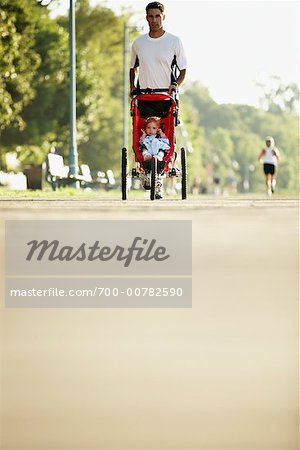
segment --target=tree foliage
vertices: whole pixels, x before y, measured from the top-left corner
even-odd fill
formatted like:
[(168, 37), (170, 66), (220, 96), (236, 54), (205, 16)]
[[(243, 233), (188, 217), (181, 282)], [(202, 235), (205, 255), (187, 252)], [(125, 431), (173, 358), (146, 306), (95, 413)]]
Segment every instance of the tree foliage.
[[(77, 5), (76, 15), (77, 19), (76, 25), (77, 33), (77, 53), (82, 59), (83, 65), (81, 69), (85, 73), (91, 84), (89, 95), (85, 95), (85, 101), (89, 106), (89, 113), (86, 117), (86, 132), (80, 146), (80, 156), (94, 168), (105, 170), (111, 167), (118, 167), (120, 154), (123, 122), (122, 102), (123, 88), (123, 29), (125, 17), (116, 15), (113, 11), (104, 6), (90, 7), (88, 0), (80, 0)], [(67, 28), (66, 20), (62, 19), (61, 23)]]
[[(17, 152), (20, 160), (24, 162), (41, 162), (53, 144), (67, 159), (69, 151), (69, 62), (68, 17), (51, 18), (47, 6), (50, 1), (22, 0), (2, 0), (0, 8), (0, 114), (1, 152)], [(229, 174), (233, 174), (239, 190), (244, 191), (247, 180), (251, 191), (262, 191), (264, 182), (261, 168), (257, 160), (266, 135), (273, 135), (282, 154), (278, 183), (279, 190), (297, 193), (298, 179), (298, 119), (295, 113), (295, 106), (299, 91), (296, 85), (285, 85), (278, 80), (270, 91), (264, 90), (264, 103), (261, 110), (247, 105), (218, 104), (213, 100), (207, 88), (196, 82), (185, 85), (180, 102), (180, 114), (183, 126), (177, 128), (177, 146), (188, 146), (188, 159), (190, 184), (199, 176), (205, 185), (210, 175), (218, 175), (223, 186)], [(76, 11), (77, 135), (80, 162), (88, 163), (93, 170), (106, 170), (110, 168), (119, 172), (123, 129), (123, 37), (124, 23), (128, 19), (125, 14), (117, 15), (105, 5), (91, 6), (89, 0), (76, 0)]]
[[(207, 168), (212, 166), (214, 173), (220, 177), (223, 185), (226, 181), (226, 173), (233, 172), (240, 191), (244, 191), (244, 181), (249, 182), (249, 189), (254, 192), (264, 190), (262, 168), (257, 159), (262, 148), (265, 144), (264, 140), (267, 135), (272, 135), (281, 153), (281, 159), (279, 165), (278, 188), (284, 191), (298, 193), (298, 176), (299, 170), (298, 151), (299, 147), (298, 126), (298, 117), (287, 112), (277, 110), (273, 112), (255, 108), (248, 105), (235, 105), (231, 104), (219, 105), (211, 98), (207, 89), (196, 81), (186, 87), (181, 103), (184, 109), (192, 111), (193, 119), (202, 135), (205, 136), (201, 149), (203, 165)], [(203, 167), (198, 166), (198, 174), (203, 173)]]
[(295, 83), (283, 83), (278, 76), (271, 76), (269, 86), (267, 86), (263, 83), (257, 83), (257, 86), (262, 89), (262, 95), (260, 101), (261, 108), (273, 113), (277, 114), (281, 114), (282, 112), (286, 112), (290, 114), (295, 115), (299, 114), (299, 95), (300, 93), (298, 85)]
[[(91, 9), (87, 0), (76, 1), (76, 41), (77, 135), (80, 159), (90, 164), (92, 168), (107, 168), (116, 163), (117, 157), (116, 149), (121, 147), (122, 97), (122, 53), (124, 17), (118, 17), (108, 8), (99, 6)], [(61, 17), (54, 20), (50, 18), (48, 9), (33, 1), (14, 0), (11, 9), (7, 7), (7, 22), (12, 21), (20, 8), (32, 21), (30, 48), (39, 63), (38, 66), (28, 62), (28, 70), (24, 70), (26, 81), (30, 87), (28, 95), (17, 110), (19, 122), (7, 121), (4, 113), (0, 113), (6, 121), (6, 126), (2, 133), (1, 140), (6, 149), (16, 148), (21, 160), (28, 158), (28, 147), (31, 148), (32, 160), (36, 154), (37, 162), (40, 162), (41, 156), (49, 151), (50, 147), (54, 145), (64, 156), (68, 157), (69, 133), (69, 62), (68, 17)], [(11, 43), (8, 43), (6, 54), (12, 54)], [(42, 152), (35, 150), (42, 147)], [(114, 130), (114, 135), (112, 140), (112, 130)], [(25, 81), (22, 85), (25, 90)]]
[(16, 126), (21, 130), (24, 126), (24, 121), (21, 114), (23, 109), (30, 101), (34, 97), (35, 93), (32, 83), (34, 76), (40, 65), (41, 61), (40, 57), (35, 48), (35, 41), (38, 7), (34, 3), (23, 0), (2, 0), (0, 7), (0, 116), (1, 120), (0, 125), (0, 132), (10, 126)]

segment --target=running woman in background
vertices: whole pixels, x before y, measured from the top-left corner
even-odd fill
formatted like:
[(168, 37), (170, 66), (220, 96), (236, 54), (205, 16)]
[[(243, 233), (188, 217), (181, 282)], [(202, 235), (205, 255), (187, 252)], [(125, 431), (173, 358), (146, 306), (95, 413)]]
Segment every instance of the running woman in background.
[(277, 165), (280, 155), (279, 151), (275, 146), (275, 142), (272, 136), (268, 136), (266, 139), (266, 146), (262, 150), (259, 156), (259, 161), (263, 163), (263, 167), (267, 189), (268, 196), (271, 196), (274, 192), (276, 184), (276, 177), (275, 179)]

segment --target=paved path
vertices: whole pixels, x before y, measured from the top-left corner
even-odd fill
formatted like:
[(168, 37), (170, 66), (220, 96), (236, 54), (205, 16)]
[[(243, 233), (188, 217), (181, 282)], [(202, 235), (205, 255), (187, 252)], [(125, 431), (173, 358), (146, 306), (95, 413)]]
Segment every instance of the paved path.
[(261, 208), (265, 209), (292, 208), (299, 208), (299, 201), (294, 198), (283, 198), (285, 199), (267, 198), (214, 198), (206, 197), (206, 198), (187, 200), (183, 201), (179, 199), (158, 201), (151, 201), (148, 199), (131, 199), (124, 201), (109, 198), (96, 200), (87, 199), (83, 200), (71, 199), (73, 200), (53, 199), (29, 199), (23, 198), (19, 199), (3, 198), (0, 199), (0, 210), (4, 214), (9, 216), (10, 212), (17, 211), (31, 212), (40, 211), (79, 211), (83, 214), (87, 213), (101, 211), (136, 211), (149, 211), (153, 212), (158, 211), (182, 211), (183, 215), (186, 211), (197, 211), (213, 209), (222, 209)]
[[(191, 219), (193, 224), (193, 309), (170, 309), (2, 310), (1, 322), (2, 344), (2, 364), (3, 450), (30, 449), (131, 449), (222, 450), (226, 449), (277, 450), (296, 450), (298, 434), (297, 406), (298, 265), (298, 202), (293, 199), (227, 199), (205, 198), (200, 200), (151, 202), (147, 200), (132, 200), (125, 202), (109, 199), (96, 201), (22, 200), (0, 200), (2, 243), (4, 239), (4, 219), (142, 219), (170, 219), (170, 234), (172, 230), (172, 220)], [(185, 236), (174, 236), (175, 241)]]

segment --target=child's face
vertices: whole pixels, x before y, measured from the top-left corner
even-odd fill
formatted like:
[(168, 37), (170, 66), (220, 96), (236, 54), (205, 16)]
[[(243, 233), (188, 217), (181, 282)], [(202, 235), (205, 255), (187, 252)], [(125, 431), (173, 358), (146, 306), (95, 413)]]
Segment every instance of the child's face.
[(159, 129), (158, 125), (157, 123), (153, 121), (154, 122), (149, 122), (146, 126), (145, 130), (147, 135), (156, 135)]

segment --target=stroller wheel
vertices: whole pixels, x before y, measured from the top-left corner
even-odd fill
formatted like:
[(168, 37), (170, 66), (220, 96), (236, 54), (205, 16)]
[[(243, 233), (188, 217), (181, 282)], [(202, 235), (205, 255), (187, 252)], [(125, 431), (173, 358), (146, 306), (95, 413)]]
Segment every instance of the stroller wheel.
[(156, 185), (157, 169), (157, 160), (154, 156), (151, 160), (151, 182), (150, 195), (150, 199), (153, 200), (155, 199), (155, 189)]
[(186, 153), (184, 148), (181, 148), (181, 172), (182, 178), (181, 182), (182, 188), (182, 199), (186, 199), (187, 197), (187, 172), (186, 157)]
[(126, 148), (122, 148), (122, 154), (121, 173), (121, 182), (122, 196), (122, 200), (126, 200), (127, 198), (127, 150)]

